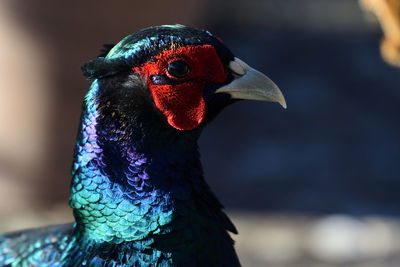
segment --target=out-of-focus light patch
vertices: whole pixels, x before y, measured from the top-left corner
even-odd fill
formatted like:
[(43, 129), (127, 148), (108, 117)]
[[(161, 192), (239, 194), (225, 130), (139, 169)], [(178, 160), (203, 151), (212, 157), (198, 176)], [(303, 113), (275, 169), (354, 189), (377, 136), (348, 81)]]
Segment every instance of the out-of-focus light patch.
[[(243, 265), (245, 266), (257, 266), (262, 262), (278, 264), (283, 264), (297, 261), (301, 256), (301, 239), (301, 232), (297, 231), (298, 229), (292, 227), (290, 221), (285, 222), (284, 218), (278, 216), (274, 218), (262, 216), (255, 214), (245, 213), (247, 214), (236, 214), (233, 216), (235, 225), (236, 225), (239, 231), (239, 236), (232, 236), (237, 242), (236, 246), (239, 254), (239, 258), (244, 258), (253, 260), (259, 263), (249, 263)], [(276, 223), (279, 219), (280, 223)]]
[(52, 225), (68, 223), (74, 220), (71, 209), (67, 203), (52, 203), (47, 206), (39, 208), (37, 207), (29, 207), (17, 208), (9, 211), (7, 215), (8, 216), (7, 220), (0, 220), (0, 231), (1, 233), (18, 231), (23, 230), (42, 227)]
[(400, 258), (400, 224), (399, 219), (383, 217), (354, 217), (349, 215), (315, 216), (295, 214), (252, 212), (237, 211), (229, 214), (240, 235), (232, 235), (240, 259), (243, 266), (262, 267), (267, 266), (280, 267), (305, 266), (310, 267), (333, 266), (354, 267), (390, 267), (399, 266)]
[(41, 160), (44, 153), (46, 124), (46, 116), (48, 113), (48, 90), (49, 86), (46, 75), (48, 70), (45, 61), (46, 51), (42, 44), (39, 43), (36, 36), (20, 23), (13, 15), (8, 6), (8, 1), (0, 1), (0, 34), (1, 38), (0, 47), (0, 88), (0, 160), (6, 160), (5, 164), (12, 166), (18, 171), (31, 168), (38, 165)]
[[(1, 184), (0, 189), (0, 195), (2, 200), (10, 200), (8, 201), (0, 201), (0, 218), (4, 218), (4, 216), (9, 216), (15, 212), (18, 207), (26, 206), (26, 203), (29, 203), (30, 197), (29, 191), (26, 187), (20, 186), (20, 181), (13, 174), (8, 172), (4, 169), (0, 167), (0, 180)], [(0, 234), (3, 229), (2, 225), (6, 220), (0, 220)]]
[(378, 258), (386, 256), (394, 245), (391, 230), (384, 224), (376, 220), (362, 220), (342, 215), (335, 215), (318, 220), (312, 228), (309, 237), (309, 243), (310, 253), (317, 259), (325, 261), (342, 263), (345, 262), (355, 262), (363, 260), (367, 260), (373, 258)]
[(400, 11), (399, 13), (400, 5), (400, 0), (393, 0), (389, 1), (379, 0), (359, 0), (362, 7), (375, 13), (381, 25), (382, 29), (384, 33), (384, 37), (381, 42), (381, 47), (380, 47), (382, 56), (386, 62), (395, 66), (400, 67)]

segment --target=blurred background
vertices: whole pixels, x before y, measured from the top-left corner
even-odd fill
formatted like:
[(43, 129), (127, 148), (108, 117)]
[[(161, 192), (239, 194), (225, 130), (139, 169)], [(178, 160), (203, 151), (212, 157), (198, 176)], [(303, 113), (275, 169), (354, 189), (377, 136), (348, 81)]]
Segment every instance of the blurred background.
[(237, 56), (273, 79), (283, 90), (289, 109), (283, 110), (279, 105), (244, 101), (228, 108), (206, 129), (200, 141), (203, 163), (207, 180), (228, 211), (240, 233), (235, 239), (243, 266), (267, 266), (278, 267), (301, 266), (313, 267), (352, 266), (400, 266), (400, 70), (399, 66), (400, 30), (400, 1), (396, 0), (236, 0), (102, 1), (1, 0), (0, 8), (0, 232), (9, 231), (71, 221), (72, 213), (67, 204), (72, 156), (79, 118), (81, 101), (90, 83), (81, 75), (80, 67), (85, 61), (95, 58), (103, 43), (115, 43), (125, 36), (146, 26), (178, 23), (209, 30), (219, 36)]

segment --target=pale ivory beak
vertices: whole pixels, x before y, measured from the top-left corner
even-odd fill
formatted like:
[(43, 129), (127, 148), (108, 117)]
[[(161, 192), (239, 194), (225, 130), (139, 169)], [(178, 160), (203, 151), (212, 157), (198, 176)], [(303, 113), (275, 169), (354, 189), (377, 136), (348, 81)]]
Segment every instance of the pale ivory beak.
[(262, 73), (252, 68), (240, 59), (235, 57), (233, 61), (230, 62), (229, 67), (232, 71), (235, 77), (232, 82), (216, 90), (216, 93), (225, 93), (231, 95), (232, 98), (237, 99), (259, 100), (261, 101), (278, 102), (282, 107), (286, 109), (287, 105), (284, 97), (282, 93), (276, 84), (272, 80)]

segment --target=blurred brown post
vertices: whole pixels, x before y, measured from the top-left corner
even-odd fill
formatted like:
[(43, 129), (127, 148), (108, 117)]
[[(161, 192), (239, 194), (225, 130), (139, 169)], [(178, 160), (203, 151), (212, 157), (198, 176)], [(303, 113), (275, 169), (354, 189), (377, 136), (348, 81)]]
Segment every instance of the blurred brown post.
[(400, 0), (360, 0), (361, 5), (369, 9), (374, 12), (378, 19), (384, 32), (384, 36), (381, 42), (381, 46), (380, 47), (382, 56), (386, 62), (390, 64), (395, 66), (400, 67)]

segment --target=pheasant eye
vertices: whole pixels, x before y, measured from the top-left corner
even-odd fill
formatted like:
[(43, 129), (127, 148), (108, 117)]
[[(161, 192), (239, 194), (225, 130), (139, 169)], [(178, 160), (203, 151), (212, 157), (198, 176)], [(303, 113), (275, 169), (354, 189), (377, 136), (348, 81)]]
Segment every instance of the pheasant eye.
[(190, 71), (190, 69), (188, 65), (185, 61), (181, 60), (177, 60), (177, 61), (172, 62), (168, 65), (167, 70), (169, 75), (176, 78), (182, 78), (188, 75)]

